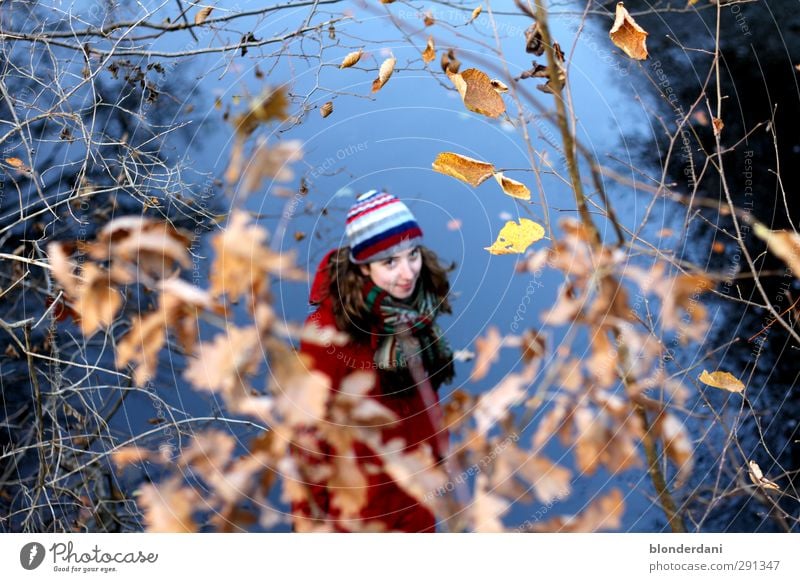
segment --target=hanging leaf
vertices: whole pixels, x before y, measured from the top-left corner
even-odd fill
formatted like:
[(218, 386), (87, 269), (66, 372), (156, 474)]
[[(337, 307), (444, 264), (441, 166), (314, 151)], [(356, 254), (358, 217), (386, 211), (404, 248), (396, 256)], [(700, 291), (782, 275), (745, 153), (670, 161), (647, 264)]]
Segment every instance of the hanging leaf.
[(531, 201), (531, 194), (529, 189), (522, 183), (512, 179), (506, 178), (502, 172), (497, 172), (493, 174), (496, 180), (500, 185), (505, 193), (510, 196), (516, 198), (528, 201)]
[(429, 11), (424, 14), (424, 24), (426, 27), (435, 24), (435, 19), (433, 15), (430, 11)]
[(766, 242), (771, 252), (783, 260), (796, 275), (800, 275), (800, 237), (796, 232), (782, 230), (776, 231), (771, 230), (762, 224), (757, 222), (754, 225), (754, 233), (760, 238)]
[(470, 19), (468, 20), (466, 24), (468, 24), (472, 22), (479, 16), (482, 11), (482, 5), (479, 5), (472, 11)]
[(724, 127), (724, 124), (722, 120), (718, 118), (714, 117), (713, 116), (712, 121), (714, 134), (715, 136), (720, 135)]
[(434, 41), (432, 36), (428, 36), (426, 49), (422, 52), (422, 57), (425, 63), (429, 63), (434, 60), (436, 55)]
[(615, 21), (609, 34), (612, 41), (617, 47), (621, 49), (631, 58), (638, 60), (644, 60), (649, 56), (646, 47), (646, 38), (648, 34), (645, 30), (638, 25), (626, 10), (623, 3), (619, 2), (616, 7)]
[(780, 487), (774, 482), (764, 477), (761, 468), (756, 462), (751, 460), (749, 463), (749, 470), (748, 474), (752, 482), (758, 486), (770, 490), (780, 490)]
[(705, 370), (703, 370), (698, 379), (702, 382), (710, 386), (736, 393), (742, 393), (745, 389), (745, 385), (738, 379), (730, 373), (722, 371), (717, 371), (709, 373)]
[(496, 79), (490, 80), (490, 82), (494, 90), (499, 93), (506, 93), (509, 89), (507, 85)]
[(211, 13), (214, 7), (204, 7), (196, 13), (194, 21), (196, 25), (200, 25), (204, 23), (207, 19)]
[(461, 63), (457, 58), (453, 49), (449, 49), (446, 53), (443, 53), (440, 62), (441, 67), (443, 71), (448, 74), (451, 73), (455, 74), (459, 71)]
[(332, 101), (327, 101), (320, 109), (320, 113), (323, 118), (325, 118), (329, 116), (333, 111), (333, 105)]
[(447, 72), (448, 76), (454, 84), (467, 108), (471, 111), (493, 118), (500, 116), (506, 110), (504, 101), (495, 89), (489, 76), (477, 69), (469, 69), (461, 73), (455, 73)]
[(494, 171), (494, 167), (492, 164), (450, 152), (441, 152), (437, 157), (432, 166), (434, 170), (443, 174), (456, 178), (476, 187), (493, 175)]
[(358, 63), (362, 55), (363, 49), (359, 49), (358, 51), (352, 52), (346, 55), (342, 61), (339, 68), (341, 69), (351, 67)]
[(519, 224), (509, 220), (501, 230), (496, 240), (491, 247), (485, 247), (490, 253), (495, 255), (512, 254), (516, 253), (519, 254), (524, 253), (529, 246), (534, 242), (540, 240), (544, 235), (544, 228), (540, 225), (533, 221), (522, 217)]
[(6, 163), (13, 167), (18, 169), (24, 167), (24, 164), (22, 160), (16, 157), (10, 157), (5, 159)]
[(378, 91), (387, 83), (393, 72), (396, 61), (395, 57), (389, 57), (381, 64), (378, 77), (373, 81), (372, 88), (373, 93)]
[(477, 338), (475, 341), (476, 359), (469, 379), (474, 382), (483, 379), (488, 372), (492, 364), (498, 360), (500, 348), (502, 347), (502, 338), (496, 326), (493, 326), (488, 330), (486, 338)]

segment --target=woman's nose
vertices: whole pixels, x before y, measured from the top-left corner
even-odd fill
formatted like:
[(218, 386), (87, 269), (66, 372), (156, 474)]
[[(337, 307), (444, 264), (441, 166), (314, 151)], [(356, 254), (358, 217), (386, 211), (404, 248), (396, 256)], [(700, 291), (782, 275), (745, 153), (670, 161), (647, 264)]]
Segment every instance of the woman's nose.
[(401, 276), (403, 280), (409, 280), (414, 278), (414, 272), (409, 262), (403, 262), (401, 265)]

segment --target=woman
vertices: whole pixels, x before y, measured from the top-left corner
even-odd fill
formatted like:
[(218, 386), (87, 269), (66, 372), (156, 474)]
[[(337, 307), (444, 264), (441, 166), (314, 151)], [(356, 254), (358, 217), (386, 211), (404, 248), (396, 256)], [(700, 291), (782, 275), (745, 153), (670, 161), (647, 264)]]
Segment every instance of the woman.
[[(330, 376), (333, 395), (344, 377), (358, 370), (373, 370), (377, 380), (369, 395), (394, 412), (398, 420), (380, 430), (383, 443), (399, 437), (405, 442), (406, 452), (427, 444), (438, 461), (444, 459), (447, 440), (435, 391), (441, 384), (452, 380), (454, 372), (451, 350), (435, 320), (438, 313), (450, 313), (448, 270), (440, 265), (435, 254), (422, 246), (422, 232), (413, 215), (404, 203), (388, 193), (372, 190), (359, 196), (347, 215), (345, 233), (348, 245), (328, 252), (318, 266), (308, 301), (318, 309), (305, 322), (321, 328), (331, 326), (348, 334), (350, 341), (345, 345), (323, 345), (301, 341), (300, 352), (310, 355), (314, 368)], [(322, 479), (316, 482), (309, 478), (310, 502), (292, 504), (296, 530), (306, 529), (310, 519), (323, 521), (339, 532), (360, 529), (419, 532), (435, 532), (435, 518), (431, 511), (404, 492), (385, 472), (373, 469), (380, 461), (366, 445), (360, 444), (354, 451), (361, 467), (371, 464), (373, 468), (365, 471), (368, 481), (366, 497), (357, 519), (339, 520), (340, 504), (331, 503), (331, 486)], [(298, 445), (294, 453), (307, 464), (321, 459)], [(320, 443), (315, 447), (329, 463), (335, 455), (327, 443)], [(421, 361), (422, 383), (409, 365)], [(401, 329), (410, 329), (411, 344)], [(415, 353), (405, 353), (412, 345)]]

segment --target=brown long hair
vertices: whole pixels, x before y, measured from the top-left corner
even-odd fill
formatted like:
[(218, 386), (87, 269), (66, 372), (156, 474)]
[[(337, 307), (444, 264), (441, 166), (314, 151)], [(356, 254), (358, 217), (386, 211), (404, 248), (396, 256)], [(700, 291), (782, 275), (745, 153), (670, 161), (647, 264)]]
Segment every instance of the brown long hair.
[[(366, 307), (362, 293), (362, 289), (367, 277), (360, 271), (360, 266), (352, 262), (349, 257), (350, 247), (345, 245), (332, 254), (328, 265), (330, 284), (328, 291), (333, 301), (333, 310), (338, 328), (344, 331), (357, 341), (369, 341), (370, 332), (374, 318)], [(450, 286), (448, 280), (448, 273), (456, 268), (455, 261), (446, 267), (441, 264), (435, 252), (420, 244), (420, 250), (422, 257), (422, 267), (420, 273), (420, 282), (439, 298), (439, 313), (452, 313), (449, 297)]]

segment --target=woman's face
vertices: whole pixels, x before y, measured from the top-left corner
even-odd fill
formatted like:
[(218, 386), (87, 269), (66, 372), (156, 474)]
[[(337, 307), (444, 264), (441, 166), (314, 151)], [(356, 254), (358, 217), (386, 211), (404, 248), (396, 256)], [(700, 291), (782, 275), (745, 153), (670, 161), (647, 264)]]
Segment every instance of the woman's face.
[(406, 299), (412, 295), (422, 267), (422, 256), (419, 246), (400, 252), (389, 258), (376, 261), (360, 266), (362, 274), (371, 278), (374, 283), (385, 290), (396, 299)]

